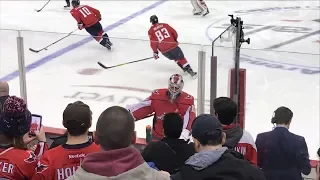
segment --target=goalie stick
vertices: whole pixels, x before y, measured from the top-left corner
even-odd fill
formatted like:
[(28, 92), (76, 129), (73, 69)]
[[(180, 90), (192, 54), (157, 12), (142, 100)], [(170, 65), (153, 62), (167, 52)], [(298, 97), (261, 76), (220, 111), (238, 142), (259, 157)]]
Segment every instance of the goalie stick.
[(74, 30), (67, 35), (54, 42), (43, 48), (38, 50), (32, 49), (34, 48), (29, 48), (30, 51), (37, 53), (43, 50), (47, 50), (47, 48), (51, 46), (64, 39), (68, 37), (73, 33), (79, 29), (75, 29), (77, 30)]
[(100, 62), (97, 62), (102, 68), (107, 69), (108, 69), (121, 66), (129, 64), (143, 61), (148, 60), (153, 58), (154, 57), (150, 57), (142, 59), (138, 60), (132, 61), (129, 62), (116, 65), (107, 67), (108, 66), (106, 66)]
[(46, 6), (51, 0), (49, 0), (45, 3), (47, 4), (44, 4), (42, 8), (40, 9), (39, 10), (35, 9), (36, 13), (37, 12), (43, 11), (41, 10), (44, 9)]

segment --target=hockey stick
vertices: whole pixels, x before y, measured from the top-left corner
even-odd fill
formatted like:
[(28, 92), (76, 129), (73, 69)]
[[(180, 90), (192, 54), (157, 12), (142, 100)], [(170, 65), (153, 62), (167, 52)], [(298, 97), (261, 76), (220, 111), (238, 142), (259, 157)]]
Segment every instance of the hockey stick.
[(51, 0), (49, 0), (45, 3), (47, 4), (43, 4), (45, 5), (40, 9), (39, 10), (35, 9), (36, 12), (40, 12), (43, 8), (44, 10), (44, 6), (45, 8), (46, 6)]
[(107, 69), (108, 69), (121, 66), (129, 64), (138, 62), (148, 60), (153, 58), (154, 57), (150, 57), (142, 59), (129, 62), (116, 65), (107, 67), (108, 66), (106, 66), (100, 62), (97, 62), (102, 68)]
[(68, 37), (73, 33), (79, 29), (75, 29), (77, 30), (74, 30), (67, 35), (52, 43), (45, 47), (41, 49), (37, 50), (30, 48), (28, 49), (31, 51), (37, 53), (43, 50), (47, 50), (47, 48), (51, 46), (64, 39)]

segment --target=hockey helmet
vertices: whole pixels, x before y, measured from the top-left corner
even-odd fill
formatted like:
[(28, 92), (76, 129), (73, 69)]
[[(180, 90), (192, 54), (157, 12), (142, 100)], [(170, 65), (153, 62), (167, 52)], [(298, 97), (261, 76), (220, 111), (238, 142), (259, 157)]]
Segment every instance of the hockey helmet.
[(184, 82), (182, 76), (178, 74), (176, 74), (172, 75), (169, 79), (168, 84), (168, 95), (171, 100), (173, 100), (177, 98), (181, 93), (184, 85)]
[(72, 0), (71, 3), (73, 7), (76, 7), (80, 5), (80, 0)]
[(150, 22), (153, 24), (159, 23), (158, 22), (158, 17), (156, 15), (152, 15), (150, 18)]

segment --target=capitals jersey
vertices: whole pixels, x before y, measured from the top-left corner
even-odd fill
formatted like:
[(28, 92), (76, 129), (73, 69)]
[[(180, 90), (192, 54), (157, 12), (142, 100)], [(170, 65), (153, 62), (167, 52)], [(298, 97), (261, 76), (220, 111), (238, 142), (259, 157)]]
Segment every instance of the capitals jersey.
[(14, 180), (18, 180), (31, 179), (35, 171), (38, 162), (38, 158), (41, 156), (44, 151), (48, 149), (47, 144), (43, 142), (42, 142), (40, 143), (39, 143), (35, 152), (28, 150), (19, 149), (17, 148), (0, 146), (0, 179)]
[(66, 179), (70, 176), (72, 176), (81, 164), (81, 163), (84, 158), (88, 153), (97, 152), (100, 150), (100, 147), (94, 143), (89, 140), (87, 143), (75, 145), (70, 145), (64, 144), (52, 149), (48, 150), (41, 158), (38, 164), (36, 169), (36, 173), (32, 179), (33, 180), (62, 180)]
[(163, 118), (166, 113), (179, 113), (183, 120), (183, 129), (187, 129), (190, 130), (192, 123), (195, 118), (194, 97), (184, 92), (173, 101), (170, 100), (167, 94), (168, 89), (158, 89), (153, 91), (151, 95), (148, 98), (141, 102), (128, 108), (136, 120), (140, 120), (150, 116), (150, 115), (154, 115), (152, 135), (155, 137), (160, 139), (164, 137), (163, 124)]
[(78, 24), (82, 23), (84, 26), (84, 28), (86, 28), (91, 26), (95, 24), (100, 21), (101, 17), (100, 11), (96, 9), (86, 5), (81, 5), (77, 7), (72, 9), (70, 12), (73, 17), (74, 17)]
[(158, 50), (163, 53), (165, 53), (177, 47), (178, 46), (178, 42), (177, 41), (178, 35), (176, 31), (169, 25), (165, 23), (159, 23), (152, 25), (149, 30), (148, 33), (150, 41), (150, 45), (153, 51), (154, 52), (158, 52)]

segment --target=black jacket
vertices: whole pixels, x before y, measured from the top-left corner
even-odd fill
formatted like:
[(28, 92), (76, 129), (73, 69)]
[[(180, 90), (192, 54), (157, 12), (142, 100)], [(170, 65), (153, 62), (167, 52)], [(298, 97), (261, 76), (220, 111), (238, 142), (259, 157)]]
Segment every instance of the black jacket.
[(156, 166), (158, 169), (169, 172), (170, 174), (178, 172), (180, 168), (184, 163), (187, 159), (195, 153), (195, 149), (193, 143), (188, 144), (188, 142), (184, 140), (180, 139), (163, 138), (162, 140), (148, 144), (143, 151), (142, 154), (143, 157), (146, 162), (153, 162)]
[(311, 167), (309, 157), (308, 150), (305, 139), (302, 137), (289, 132), (287, 128), (283, 127), (278, 127), (271, 131), (259, 134), (256, 139), (257, 152), (258, 156), (258, 166), (264, 170), (267, 180), (303, 180), (301, 173), (307, 175), (311, 172)]
[(226, 147), (211, 151), (206, 151), (198, 153), (188, 159), (183, 167), (182, 167), (180, 172), (171, 176), (171, 180), (265, 180), (263, 172), (257, 167), (253, 165), (248, 161), (243, 159), (245, 158), (239, 153), (232, 150), (228, 150)]

